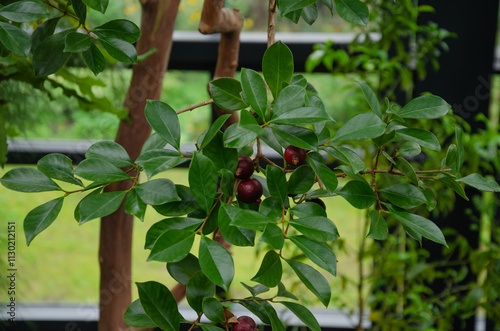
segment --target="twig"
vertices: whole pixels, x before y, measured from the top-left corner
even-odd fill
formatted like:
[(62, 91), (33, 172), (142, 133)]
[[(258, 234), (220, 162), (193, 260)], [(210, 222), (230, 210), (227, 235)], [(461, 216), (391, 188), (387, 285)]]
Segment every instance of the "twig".
[(209, 100), (204, 101), (181, 109), (176, 111), (177, 114), (180, 114), (184, 112), (193, 110), (200, 107), (211, 104), (215, 101), (213, 99), (209, 99)]
[(88, 30), (84, 23), (80, 21), (80, 19), (70, 13), (65, 9), (64, 10), (54, 5), (47, 0), (47, 1), (44, 2), (51, 7), (62, 13), (66, 16), (68, 16), (74, 19), (79, 22), (79, 23), (87, 33), (90, 37), (90, 30)]
[(276, 11), (276, 0), (269, 0), (268, 17), (267, 44), (268, 49), (271, 45), (275, 43), (275, 31)]
[(273, 301), (273, 298), (265, 299), (247, 298), (245, 299), (223, 299), (219, 301), (222, 302), (230, 302), (247, 301)]
[(192, 324), (190, 328), (189, 327), (188, 331), (191, 331), (197, 323), (199, 323), (203, 314), (204, 313), (200, 313), (197, 318)]

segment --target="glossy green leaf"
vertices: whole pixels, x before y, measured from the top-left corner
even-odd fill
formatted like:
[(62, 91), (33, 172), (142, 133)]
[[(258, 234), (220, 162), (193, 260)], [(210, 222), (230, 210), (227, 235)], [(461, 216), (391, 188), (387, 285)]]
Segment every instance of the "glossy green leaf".
[(330, 195), (334, 194), (335, 191), (338, 185), (338, 180), (334, 172), (323, 163), (323, 158), (320, 153), (315, 152), (311, 152), (307, 154), (306, 159), (310, 165), (314, 172), (318, 178), (322, 183)]
[(174, 201), (180, 201), (180, 198), (177, 193), (174, 184), (171, 180), (163, 178), (159, 178), (161, 179), (156, 179), (136, 185), (135, 189), (137, 193), (141, 200), (148, 204), (153, 205), (159, 205)]
[(220, 323), (224, 322), (224, 308), (218, 299), (211, 297), (207, 297), (203, 299), (202, 304), (202, 309), (205, 316), (211, 321), (216, 323)]
[(136, 283), (138, 289), (140, 302), (144, 310), (151, 320), (154, 323), (164, 331), (178, 331), (180, 327), (180, 315), (178, 311), (177, 303), (174, 297), (167, 287), (157, 282), (149, 281), (150, 282)]
[(126, 150), (119, 144), (115, 142), (111, 141), (101, 141), (91, 145), (85, 154), (86, 158), (95, 158), (102, 159), (110, 163), (119, 168), (134, 166)]
[(238, 151), (234, 148), (228, 148), (224, 146), (224, 136), (222, 132), (217, 132), (215, 136), (203, 149), (203, 154), (211, 160), (217, 169), (226, 169), (232, 173), (235, 171), (238, 163)]
[(301, 9), (310, 5), (314, 3), (318, 0), (282, 0), (278, 2), (278, 4), (280, 12), (280, 17), (281, 17), (293, 11)]
[(2, 45), (8, 50), (14, 53), (22, 56), (27, 57), (31, 46), (31, 39), (28, 33), (17, 27), (13, 25), (0, 21), (0, 40)]
[(104, 24), (94, 28), (93, 32), (100, 37), (105, 38), (111, 38), (120, 39), (129, 43), (134, 43), (139, 38), (140, 34), (140, 30), (138, 26), (132, 22), (128, 20), (124, 19), (118, 19), (116, 20), (112, 20)]
[(464, 161), (465, 153), (463, 143), (463, 132), (461, 128), (457, 126), (455, 127), (455, 131), (457, 150), (457, 166), (459, 171), (462, 166)]
[(146, 173), (147, 177), (150, 179), (156, 175), (166, 171), (167, 170), (175, 167), (188, 161), (188, 158), (182, 158), (179, 152), (171, 150), (165, 149), (154, 149), (146, 152), (140, 155), (136, 162), (139, 165), (143, 168)]
[(321, 0), (325, 6), (327, 6), (331, 13), (333, 14), (333, 0)]
[(277, 285), (281, 281), (282, 273), (282, 269), (281, 258), (276, 252), (272, 251), (268, 251), (264, 257), (260, 267), (257, 273), (251, 280), (257, 282), (261, 284), (269, 287), (273, 287)]
[(264, 310), (269, 318), (272, 330), (277, 331), (285, 331), (286, 329), (285, 327), (278, 316), (276, 311), (272, 305), (267, 302), (262, 302), (261, 304)]
[(278, 250), (283, 248), (284, 244), (284, 238), (283, 231), (276, 224), (272, 223), (268, 223), (265, 227), (263, 232), (259, 239), (259, 240), (268, 244), (269, 245), (273, 248)]
[(325, 209), (323, 209), (323, 207), (318, 204), (314, 202), (307, 202), (307, 201), (299, 204), (290, 209), (290, 213), (298, 217), (320, 216), (326, 217), (327, 215)]
[(55, 31), (57, 25), (61, 17), (54, 17), (56, 18), (49, 19), (47, 20), (36, 28), (31, 37), (31, 47), (32, 51), (36, 49), (40, 42), (53, 35)]
[(262, 141), (275, 151), (280, 155), (283, 156), (283, 148), (277, 138), (271, 127), (267, 126), (264, 127), (265, 134), (260, 137)]
[(37, 76), (43, 76), (55, 73), (65, 65), (71, 55), (71, 53), (64, 52), (65, 46), (65, 40), (67, 35), (75, 31), (74, 29), (68, 29), (51, 36), (42, 41), (34, 51), (33, 56), (33, 67)]
[(447, 173), (441, 173), (441, 174), (438, 178), (440, 182), (441, 182), (453, 190), (467, 201), (469, 200), (462, 185), (458, 182), (456, 177)]
[(221, 128), (227, 120), (231, 115), (232, 114), (225, 114), (218, 117), (211, 126), (205, 135), (200, 146), (201, 149), (205, 148), (212, 140), (217, 134)]
[(82, 224), (94, 219), (103, 217), (109, 215), (117, 210), (120, 206), (124, 199), (127, 192), (123, 191), (113, 191), (115, 192), (110, 192), (95, 194), (91, 194), (87, 196), (81, 201), (80, 208), (80, 219), (79, 223)]
[(268, 223), (274, 223), (275, 220), (268, 216), (262, 215), (261, 213), (251, 210), (242, 210), (235, 215), (231, 223), (232, 225), (254, 230), (258, 230), (263, 231)]
[(395, 217), (408, 229), (418, 234), (435, 242), (443, 245), (447, 247), (446, 241), (444, 235), (436, 224), (422, 216), (414, 214), (409, 213), (405, 211), (393, 209), (388, 212)]
[(149, 123), (154, 130), (171, 145), (178, 150), (180, 149), (180, 128), (178, 116), (175, 111), (168, 105), (160, 101), (148, 100), (145, 109), (145, 115)]
[(226, 110), (235, 111), (248, 107), (248, 106), (245, 102), (241, 97), (242, 87), (241, 83), (237, 80), (232, 78), (227, 78), (219, 78), (210, 82), (209, 85), (210, 94), (213, 99), (215, 104), (221, 108)]
[(440, 151), (441, 147), (439, 142), (435, 135), (429, 131), (423, 129), (413, 128), (403, 128), (405, 129), (400, 129), (396, 131), (396, 138), (401, 139), (419, 144), (420, 146), (428, 148), (435, 151)]
[(131, 43), (124, 41), (120, 39), (112, 38), (97, 38), (103, 47), (108, 53), (112, 57), (118, 61), (122, 62), (126, 64), (137, 64), (137, 53), (135, 47)]
[(398, 151), (398, 154), (404, 157), (413, 157), (419, 155), (421, 152), (421, 148), (419, 144), (412, 142), (405, 142)]
[(237, 123), (232, 125), (226, 129), (223, 136), (224, 138), (224, 143), (227, 147), (234, 148), (240, 148), (248, 145), (257, 138), (258, 134), (252, 131), (247, 130), (243, 128)]
[(434, 119), (442, 117), (446, 115), (451, 108), (449, 104), (441, 98), (437, 96), (431, 95), (426, 95), (415, 98), (411, 101), (402, 108), (397, 114), (403, 118), (422, 119)]
[(288, 181), (288, 186), (287, 190), (288, 194), (293, 195), (303, 194), (304, 193), (311, 189), (314, 184), (315, 180), (315, 174), (312, 168), (308, 165), (302, 165), (294, 170), (290, 177)]
[(199, 260), (201, 268), (205, 275), (213, 282), (227, 291), (231, 282), (232, 282), (234, 275), (234, 263), (232, 258), (228, 251), (223, 246), (204, 236), (201, 237), (199, 249)]
[(307, 7), (304, 7), (302, 12), (301, 15), (301, 16), (307, 24), (311, 25), (317, 20), (318, 16), (318, 8), (316, 3), (313, 4)]
[(337, 267), (337, 260), (331, 248), (327, 244), (316, 241), (303, 236), (292, 236), (288, 238), (313, 262), (320, 267), (324, 269), (334, 275), (336, 275)]
[(25, 234), (28, 247), (31, 242), (35, 237), (52, 224), (59, 214), (63, 204), (64, 197), (60, 197), (43, 204), (35, 208), (28, 213), (24, 220), (23, 227)]
[(366, 168), (366, 165), (363, 160), (359, 157), (357, 153), (351, 149), (347, 147), (340, 146), (336, 147), (332, 146), (328, 148), (327, 147), (326, 151), (335, 158), (344, 163), (350, 165), (354, 173), (358, 173)]
[(458, 170), (457, 156), (458, 156), (457, 146), (455, 144), (451, 144), (448, 148), (445, 158), (442, 161), (441, 167), (444, 168), (451, 168), (451, 174), (457, 174)]
[[(264, 54), (262, 62), (262, 71), (268, 86), (273, 96), (276, 100), (282, 89), (284, 83), (289, 83), (293, 74), (294, 69), (293, 56), (289, 48), (285, 44), (280, 41), (278, 41), (269, 47)], [(281, 1), (280, 6), (283, 5)]]
[(378, 240), (385, 240), (388, 236), (388, 228), (385, 220), (380, 211), (373, 210), (369, 212), (370, 222), (370, 227), (369, 231), (367, 235), (368, 238), (372, 238)]
[(396, 168), (400, 170), (414, 185), (418, 185), (418, 178), (416, 174), (415, 170), (411, 164), (406, 160), (404, 158), (398, 157), (394, 160), (396, 164)]
[(325, 121), (330, 119), (326, 112), (322, 108), (316, 107), (300, 107), (302, 108), (289, 109), (280, 112), (273, 117), (270, 122), (272, 123), (289, 125), (298, 124), (311, 124), (322, 121)]
[(280, 125), (278, 126), (272, 126), (272, 131), (278, 136), (289, 144), (298, 147), (310, 150), (318, 150), (318, 138), (314, 131), (304, 128), (296, 126), (286, 125)]
[(87, 7), (83, 2), (82, 0), (71, 0), (71, 4), (74, 10), (76, 15), (80, 20), (80, 22), (85, 23), (87, 14)]
[(333, 222), (329, 219), (325, 217), (319, 216), (311, 216), (309, 217), (304, 217), (291, 219), (289, 222), (292, 226), (306, 236), (312, 239), (325, 242), (328, 241), (332, 241), (336, 240), (339, 236), (338, 230)]
[(303, 107), (305, 102), (305, 95), (306, 91), (303, 87), (296, 85), (289, 85), (284, 88), (279, 93), (274, 103), (273, 108), (273, 115), (278, 115), (292, 109), (295, 109)]
[(42, 2), (29, 0), (24, 0), (22, 1), (14, 2), (0, 9), (0, 15), (9, 21), (26, 23), (40, 20), (50, 15), (48, 9)]
[(313, 331), (321, 331), (322, 329), (314, 315), (304, 306), (293, 302), (284, 301), (279, 302), (282, 304), (299, 318), (307, 327)]
[(156, 327), (156, 324), (152, 322), (144, 310), (141, 304), (139, 298), (130, 304), (126, 311), (124, 315), (124, 320), (127, 325), (138, 328), (152, 328)]
[(162, 138), (161, 136), (154, 132), (148, 138), (142, 147), (140, 155), (142, 155), (147, 152), (151, 150), (155, 150), (162, 149), (167, 145), (167, 141)]
[(144, 223), (144, 219), (147, 205), (141, 199), (138, 195), (136, 191), (137, 190), (131, 190), (127, 195), (124, 202), (124, 210), (127, 214), (135, 216), (141, 220)]
[(190, 232), (194, 232), (203, 222), (203, 218), (181, 217), (174, 217), (172, 218), (168, 218), (155, 223), (151, 226), (146, 235), (145, 246), (146, 249), (151, 249), (156, 241), (161, 235), (170, 230), (184, 230)]
[(362, 2), (358, 0), (334, 0), (335, 6), (338, 13), (340, 17), (341, 17), (348, 22), (355, 24), (358, 24), (366, 26), (369, 20), (369, 11), (367, 6)]
[(397, 206), (405, 209), (409, 209), (414, 208), (418, 206), (427, 202), (425, 195), (415, 186), (409, 184), (401, 183), (380, 190), (387, 199), (393, 204)]
[(283, 283), (279, 283), (278, 286), (278, 290), (276, 296), (279, 297), (284, 297), (289, 298), (294, 300), (298, 300), (298, 298), (293, 294), (288, 291)]
[(486, 178), (479, 174), (474, 173), (459, 179), (457, 181), (465, 184), (475, 188), (481, 191), (494, 192), (500, 192), (500, 186), (495, 180), (490, 178)]
[(149, 256), (148, 257), (148, 261), (173, 262), (178, 262), (185, 258), (189, 253), (194, 242), (195, 233), (193, 231), (185, 230), (172, 229), (165, 232), (161, 235), (158, 238), (154, 243)]
[(333, 138), (333, 141), (355, 140), (372, 139), (377, 137), (381, 135), (385, 132), (386, 124), (375, 114), (370, 112), (366, 112), (355, 115), (349, 119), (342, 125)]
[(255, 297), (259, 295), (260, 294), (268, 292), (270, 289), (270, 288), (261, 284), (258, 284), (252, 287), (242, 282), (240, 283), (251, 293), (252, 297)]
[(240, 113), (240, 120), (239, 125), (242, 129), (254, 132), (258, 135), (264, 135), (265, 133), (264, 129), (259, 125), (254, 117), (249, 111), (245, 110), (241, 110)]
[(189, 253), (185, 258), (180, 261), (176, 262), (167, 263), (166, 267), (168, 272), (176, 281), (184, 285), (187, 285), (192, 276), (201, 270), (198, 259), (197, 257)]
[(45, 156), (40, 159), (37, 164), (37, 169), (39, 170), (50, 178), (59, 180), (76, 185), (83, 186), (82, 182), (78, 179), (74, 177), (73, 173), (73, 169), (72, 162), (70, 158), (64, 155), (57, 153), (53, 153)]
[(357, 81), (357, 82), (360, 86), (367, 101), (369, 105), (372, 110), (378, 117), (382, 119), (382, 113), (379, 101), (375, 93), (367, 83), (363, 81)]
[(82, 0), (87, 6), (91, 8), (104, 14), (107, 8), (109, 1), (110, 0)]
[(264, 305), (269, 304), (269, 303), (261, 301), (238, 301), (238, 305), (239, 304), (247, 309), (260, 319), (263, 323), (271, 325), (271, 321), (265, 309), (264, 310)]
[(217, 189), (218, 179), (215, 167), (210, 159), (199, 153), (195, 152), (190, 164), (188, 178), (190, 188), (195, 199), (202, 208), (204, 210), (208, 213), (212, 207), (213, 202)]
[(267, 181), (267, 185), (269, 192), (273, 198), (277, 200), (282, 206), (287, 198), (287, 183), (286, 179), (285, 174), (280, 168), (274, 166), (268, 165), (267, 168), (266, 175)]
[(265, 112), (267, 107), (267, 89), (264, 80), (260, 74), (255, 71), (251, 69), (242, 68), (241, 73), (241, 83), (244, 94), (245, 92), (246, 99), (254, 111), (263, 119), (264, 119)]
[(56, 191), (60, 191), (61, 189), (57, 184), (41, 171), (30, 167), (18, 167), (12, 169), (5, 174), (0, 180), (3, 186), (13, 191), (26, 192), (35, 192)]
[(211, 281), (207, 277), (201, 270), (193, 275), (187, 284), (186, 289), (186, 298), (189, 305), (199, 314), (203, 311), (203, 305), (204, 299), (207, 299), (213, 297), (215, 293), (215, 284)]
[(336, 192), (349, 202), (353, 207), (360, 209), (364, 209), (368, 208), (372, 205), (377, 201), (377, 197), (374, 192), (372, 188), (366, 182), (355, 180), (350, 180), (346, 185)]
[(65, 45), (64, 52), (80, 52), (85, 51), (89, 49), (91, 44), (91, 38), (89, 35), (81, 33), (76, 32), (72, 32), (67, 35), (65, 41)]
[(241, 209), (228, 204), (222, 203), (219, 211), (218, 218), (219, 229), (223, 237), (230, 243), (237, 246), (253, 246), (255, 238), (255, 230), (248, 229), (236, 226), (231, 224), (235, 217), (237, 213), (241, 211)]
[(199, 208), (200, 208), (193, 195), (190, 188), (182, 185), (175, 185), (177, 193), (180, 199), (179, 201), (175, 201), (160, 205), (153, 206), (156, 211), (162, 215), (169, 216), (180, 216), (188, 214)]
[(101, 183), (108, 183), (131, 179), (130, 176), (122, 170), (107, 161), (102, 159), (92, 158), (82, 160), (74, 170), (74, 174), (88, 180)]
[(103, 55), (96, 45), (93, 43), (91, 43), (90, 48), (82, 53), (82, 57), (85, 63), (91, 70), (96, 76), (106, 68), (106, 63), (105, 59)]
[(327, 307), (329, 303), (331, 296), (331, 289), (329, 284), (322, 274), (310, 266), (301, 262), (285, 259), (286, 261), (294, 271), (306, 287)]

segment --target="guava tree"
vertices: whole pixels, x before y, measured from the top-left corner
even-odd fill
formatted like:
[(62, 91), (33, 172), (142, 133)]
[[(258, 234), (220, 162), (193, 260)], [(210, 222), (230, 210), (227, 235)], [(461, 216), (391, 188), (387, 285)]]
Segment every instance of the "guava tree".
[[(155, 47), (157, 51), (136, 65), (125, 103), (129, 110), (129, 119), (121, 122), (116, 142), (98, 142), (89, 148), (83, 161), (74, 168), (66, 156), (50, 154), (39, 161), (36, 168), (18, 167), (6, 173), (0, 181), (6, 188), (24, 192), (61, 191), (61, 197), (37, 207), (26, 216), (24, 226), (28, 244), (56, 219), (66, 196), (78, 192), (88, 192), (75, 209), (75, 218), (82, 224), (101, 217), (101, 291), (107, 290), (115, 271), (124, 268), (130, 274), (130, 238), (133, 216), (143, 219), (148, 205), (167, 218), (153, 225), (145, 238), (145, 247), (151, 251), (148, 260), (164, 262), (171, 276), (186, 287), (187, 302), (198, 314), (198, 319), (188, 322), (205, 330), (221, 329), (214, 325), (199, 322), (203, 316), (225, 328), (256, 327), (249, 321), (232, 315), (228, 303), (237, 303), (252, 311), (261, 321), (277, 330), (285, 330), (272, 303), (288, 308), (312, 330), (321, 330), (314, 317), (282, 283), (283, 270), (289, 270), (327, 307), (332, 291), (322, 270), (335, 276), (337, 261), (329, 244), (337, 239), (340, 232), (324, 210), (322, 200), (341, 196), (356, 208), (368, 209), (371, 221), (368, 237), (382, 239), (387, 237), (386, 219), (390, 217), (400, 222), (409, 236), (421, 242), (423, 237), (446, 246), (442, 232), (433, 222), (418, 214), (418, 208), (432, 208), (436, 201), (430, 189), (435, 182), (443, 183), (463, 197), (463, 183), (482, 190), (499, 191), (498, 184), (477, 174), (459, 175), (465, 152), (461, 140), (461, 131), (457, 128), (455, 143), (448, 148), (439, 169), (420, 169), (406, 159), (421, 153), (421, 148), (439, 151), (442, 145), (431, 131), (412, 127), (415, 120), (440, 118), (449, 112), (450, 106), (440, 97), (429, 95), (421, 96), (400, 107), (389, 102), (382, 106), (372, 90), (365, 83), (359, 82), (371, 110), (354, 115), (337, 130), (331, 129), (332, 119), (314, 88), (302, 75), (294, 73), (293, 56), (287, 46), (280, 42), (273, 43), (276, 3), (271, 0), (269, 7), (269, 47), (262, 60), (262, 74), (250, 69), (241, 69), (241, 80), (224, 77), (213, 80), (209, 87), (211, 99), (177, 111), (157, 100), (167, 58), (178, 1), (143, 1), (142, 35), (137, 45), (138, 54), (143, 54)], [(93, 72), (99, 71), (97, 50), (101, 47), (120, 61), (136, 60), (123, 26), (131, 26), (122, 20), (116, 29), (91, 29), (83, 25), (86, 6), (104, 12), (107, 1), (73, 1), (70, 6), (47, 5), (78, 21), (86, 33), (48, 31), (44, 40), (54, 41), (62, 53), (80, 52)], [(137, 283), (139, 298), (130, 305), (124, 317), (126, 324), (141, 328), (157, 326), (165, 330), (178, 330), (184, 318), (178, 312), (176, 299), (170, 290), (158, 282)], [(221, 115), (198, 140), (194, 151), (181, 151), (178, 115), (211, 102), (227, 112), (239, 111), (240, 121), (220, 131), (231, 114)], [(252, 248), (258, 239), (266, 246), (261, 263), (245, 285), (250, 294), (243, 298), (231, 298), (230, 286), (234, 277), (234, 263), (225, 243)], [(44, 19), (51, 13), (44, 3), (27, 0), (0, 9), (0, 15), (16, 23)], [(125, 329), (122, 307), (130, 302), (130, 289), (113, 294), (112, 304), (101, 306), (100, 330)], [(1, 22), (0, 42), (15, 56), (27, 57), (31, 41), (21, 29), (10, 23)], [(312, 23), (317, 12), (317, 1), (284, 1), (278, 2), (279, 14), (297, 21), (302, 17)], [(367, 24), (368, 10), (361, 1), (335, 1), (336, 9), (348, 21)], [(189, 187), (154, 176), (189, 161)], [(371, 153), (371, 163), (365, 164), (351, 141), (362, 141)], [(272, 162), (262, 151), (263, 142), (284, 158), (283, 165)], [(332, 155), (341, 165), (333, 170), (324, 163), (324, 154)], [(224, 300), (215, 295), (216, 285), (229, 292)], [(36, 50), (44, 51), (43, 42), (33, 50), (33, 65), (36, 69)], [(40, 73), (46, 75), (58, 70), (66, 61), (59, 61), (59, 66)], [(379, 186), (381, 178), (390, 179), (390, 185)], [(139, 174), (144, 171), (148, 180), (139, 181)], [(16, 40), (25, 40), (23, 53)], [(322, 0), (331, 10), (334, 2)], [(192, 247), (198, 236), (200, 246)], [(66, 49), (68, 42), (77, 49)], [(338, 177), (345, 179), (340, 187)]]

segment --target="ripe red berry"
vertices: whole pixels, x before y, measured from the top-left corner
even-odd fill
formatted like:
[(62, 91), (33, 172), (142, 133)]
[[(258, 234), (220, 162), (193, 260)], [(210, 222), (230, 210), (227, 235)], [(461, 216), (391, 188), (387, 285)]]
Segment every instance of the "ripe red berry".
[(240, 182), (237, 189), (238, 196), (240, 200), (246, 203), (255, 203), (259, 200), (263, 193), (263, 189), (262, 186), (258, 180), (253, 178), (249, 178)]
[(235, 324), (233, 324), (232, 329), (234, 331), (252, 331), (256, 330), (256, 324), (254, 320), (251, 317), (247, 316), (241, 316), (237, 319), (239, 323)]
[(238, 159), (238, 163), (237, 168), (234, 175), (236, 179), (245, 179), (250, 178), (254, 171), (254, 167), (253, 160), (249, 157), (244, 155), (240, 155)]
[(326, 210), (326, 206), (324, 202), (319, 198), (313, 198), (305, 200), (308, 202), (312, 202), (317, 204), (322, 207), (322, 208)]
[(287, 163), (296, 166), (300, 165), (305, 161), (306, 157), (306, 150), (292, 145), (290, 145), (285, 149), (284, 156), (284, 157)]

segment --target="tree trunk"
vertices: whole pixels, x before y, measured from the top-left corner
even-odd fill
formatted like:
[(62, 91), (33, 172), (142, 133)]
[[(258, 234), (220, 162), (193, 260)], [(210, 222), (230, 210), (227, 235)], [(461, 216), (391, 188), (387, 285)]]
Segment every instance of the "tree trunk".
[[(145, 104), (148, 99), (158, 100), (161, 94), (162, 84), (171, 50), (173, 30), (180, 0), (141, 0), (142, 11), (141, 26), (141, 35), (137, 44), (137, 54), (143, 54), (152, 49), (157, 51), (134, 66), (131, 82), (125, 98), (124, 105), (129, 111), (129, 120), (121, 120), (117, 134), (116, 142), (122, 145), (133, 160), (137, 158), (144, 143), (150, 134), (151, 129), (144, 115)], [(122, 207), (114, 213), (101, 219), (99, 261), (101, 270), (100, 285), (100, 310), (99, 331), (131, 330), (132, 328), (126, 325), (123, 319), (124, 314), (131, 301), (131, 255), (133, 220), (133, 216), (126, 214)], [(107, 192), (127, 189), (131, 186), (131, 182), (119, 182), (106, 187)]]

